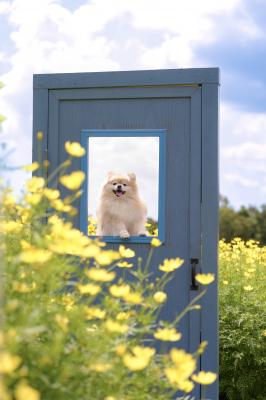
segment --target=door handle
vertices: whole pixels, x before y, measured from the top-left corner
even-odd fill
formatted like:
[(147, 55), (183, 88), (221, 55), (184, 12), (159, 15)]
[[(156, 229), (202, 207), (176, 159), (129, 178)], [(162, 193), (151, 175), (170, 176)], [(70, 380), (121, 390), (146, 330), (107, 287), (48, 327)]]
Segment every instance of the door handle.
[(197, 266), (199, 263), (199, 259), (197, 258), (191, 258), (190, 263), (191, 261), (191, 282), (190, 289), (193, 290), (198, 290), (199, 288), (199, 287), (196, 281), (197, 270)]

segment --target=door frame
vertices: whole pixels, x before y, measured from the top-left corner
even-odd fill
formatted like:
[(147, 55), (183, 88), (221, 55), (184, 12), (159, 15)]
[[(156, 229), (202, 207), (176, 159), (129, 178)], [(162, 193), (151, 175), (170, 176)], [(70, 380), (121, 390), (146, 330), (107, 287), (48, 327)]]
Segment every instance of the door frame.
[[(217, 283), (218, 278), (217, 259), (219, 194), (218, 177), (218, 108), (219, 86), (219, 68), (196, 68), (194, 69), (139, 71), (128, 71), (58, 74), (39, 74), (33, 76), (33, 161), (37, 155), (37, 145), (36, 132), (43, 131), (42, 152), (43, 159), (47, 159), (50, 146), (58, 148), (58, 124), (59, 100), (74, 99), (81, 95), (81, 89), (87, 89), (86, 97), (90, 93), (91, 98), (106, 98), (109, 92), (109, 98), (121, 98), (121, 90), (127, 98), (152, 97), (158, 88), (158, 97), (175, 97), (184, 95), (191, 97), (191, 117), (190, 168), (196, 173), (190, 175), (190, 257), (200, 260), (197, 267), (202, 273), (215, 273), (216, 279), (209, 288), (201, 302), (202, 311), (190, 319), (190, 344), (198, 342), (192, 327), (200, 324), (199, 341), (208, 340), (208, 347), (201, 357), (200, 364), (201, 370), (218, 372), (218, 294)], [(206, 399), (218, 400), (218, 380), (212, 385), (206, 387)], [(190, 291), (190, 298), (195, 297), (196, 291)], [(201, 123), (195, 124), (195, 114)], [(48, 144), (48, 133), (51, 140)]]

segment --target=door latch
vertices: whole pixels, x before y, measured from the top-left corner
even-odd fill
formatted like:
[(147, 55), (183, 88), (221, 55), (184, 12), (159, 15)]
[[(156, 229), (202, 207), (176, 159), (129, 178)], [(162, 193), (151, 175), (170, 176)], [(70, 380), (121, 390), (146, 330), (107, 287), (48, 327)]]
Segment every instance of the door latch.
[(197, 258), (191, 258), (190, 263), (191, 261), (191, 282), (190, 289), (193, 290), (198, 290), (199, 288), (198, 284), (196, 282), (197, 266), (199, 263), (199, 259)]

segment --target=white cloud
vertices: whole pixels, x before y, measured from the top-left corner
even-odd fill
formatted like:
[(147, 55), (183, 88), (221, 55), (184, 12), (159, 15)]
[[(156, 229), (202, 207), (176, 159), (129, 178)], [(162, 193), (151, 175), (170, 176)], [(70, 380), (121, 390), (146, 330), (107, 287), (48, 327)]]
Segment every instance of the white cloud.
[(230, 183), (230, 184), (234, 184), (242, 186), (245, 188), (252, 189), (261, 187), (258, 181), (256, 181), (249, 179), (243, 178), (243, 176), (239, 174), (236, 174), (232, 173), (230, 174), (224, 174), (224, 180)]
[[(245, 142), (235, 146), (229, 146), (224, 149), (223, 152), (224, 157), (228, 159), (236, 160), (240, 160), (244, 162), (246, 162), (250, 160), (261, 161), (265, 162), (265, 166), (266, 164), (266, 144), (260, 143), (249, 142)], [(266, 171), (266, 166), (265, 169)]]
[(226, 131), (230, 131), (231, 135), (232, 135), (239, 139), (244, 140), (252, 140), (253, 142), (257, 140), (262, 141), (266, 138), (266, 113), (258, 112), (250, 112), (237, 109), (235, 105), (227, 103), (221, 103), (221, 120), (222, 130)]
[[(57, 0), (14, 0), (0, 2), (0, 14), (6, 14), (12, 30), (11, 37), (14, 44), (14, 50), (11, 56), (1, 52), (1, 60), (9, 57), (10, 69), (0, 78), (6, 85), (0, 94), (0, 112), (8, 117), (3, 126), (2, 139), (6, 139), (16, 150), (11, 158), (13, 163), (30, 163), (31, 154), (32, 73), (72, 72), (129, 69), (195, 67), (205, 65), (194, 50), (203, 43), (208, 44), (222, 39), (229, 29), (242, 40), (253, 40), (264, 35), (246, 11), (244, 0), (202, 0), (198, 2), (191, 0), (166, 0), (158, 2), (151, 0), (94, 0), (86, 2), (71, 12)], [(239, 168), (246, 173), (247, 169), (254, 168), (262, 172), (265, 153), (265, 142), (266, 114), (248, 113), (236, 109), (235, 105), (222, 104), (221, 114), (222, 128), (222, 182), (228, 182), (223, 176), (230, 168), (235, 169)], [(245, 178), (252, 181), (250, 170)], [(242, 148), (238, 145), (244, 140)]]
[(228, 196), (234, 206), (239, 206), (244, 203), (259, 205), (265, 203), (265, 189), (266, 183), (265, 179), (266, 165), (266, 113), (252, 112), (246, 112), (237, 108), (235, 105), (227, 103), (221, 103), (221, 155), (220, 159), (221, 181), (221, 193)]
[(2, 1), (0, 4), (0, 15), (3, 14), (7, 13), (10, 10), (11, 2), (7, 1)]

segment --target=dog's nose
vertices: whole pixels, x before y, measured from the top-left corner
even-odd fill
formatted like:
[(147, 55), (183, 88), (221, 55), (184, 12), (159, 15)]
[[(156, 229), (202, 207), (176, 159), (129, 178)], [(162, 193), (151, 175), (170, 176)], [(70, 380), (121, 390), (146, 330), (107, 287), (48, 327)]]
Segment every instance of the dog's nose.
[(122, 185), (117, 185), (117, 189), (121, 189), (120, 190), (122, 189)]

